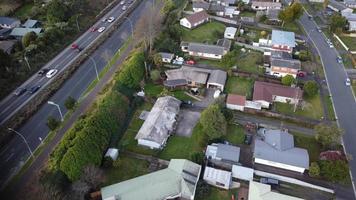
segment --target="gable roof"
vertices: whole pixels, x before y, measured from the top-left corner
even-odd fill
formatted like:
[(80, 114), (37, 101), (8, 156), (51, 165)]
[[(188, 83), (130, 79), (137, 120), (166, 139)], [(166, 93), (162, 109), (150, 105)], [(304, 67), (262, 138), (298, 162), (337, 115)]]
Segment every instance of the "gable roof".
[(226, 144), (218, 143), (213, 143), (209, 145), (208, 144), (205, 155), (209, 158), (210, 156), (212, 159), (219, 158), (223, 161), (228, 162), (238, 163), (239, 161), (240, 152), (240, 148), (235, 146)]
[(229, 187), (232, 177), (232, 172), (227, 171), (206, 166), (204, 170), (204, 174), (203, 178), (204, 180), (216, 183), (217, 182), (222, 183), (226, 186), (224, 187)]
[(195, 8), (201, 8), (205, 10), (208, 10), (210, 6), (210, 3), (203, 1), (195, 1), (195, 3), (194, 1), (192, 5), (194, 9)]
[(279, 9), (267, 9), (266, 14), (267, 18), (271, 20), (279, 20), (278, 16), (281, 10)]
[(149, 140), (155, 142), (159, 144), (163, 144), (169, 136), (171, 130), (173, 130), (176, 119), (176, 115), (179, 113), (181, 101), (171, 96), (159, 97), (156, 102), (147, 117), (145, 121), (136, 135), (135, 139), (140, 139)]
[(224, 48), (223, 46), (215, 45), (206, 44), (200, 43), (190, 42), (188, 46), (188, 51), (204, 53), (212, 54), (217, 55), (224, 55)]
[(231, 104), (236, 105), (245, 106), (246, 98), (245, 96), (233, 94), (228, 94), (226, 102), (227, 104)]
[(196, 186), (198, 181), (201, 169), (201, 166), (188, 160), (182, 159), (172, 159), (169, 164), (168, 168), (151, 173), (105, 187), (101, 188), (102, 199), (106, 200), (113, 198), (122, 200), (141, 199), (152, 200), (161, 199), (165, 199), (169, 197), (178, 196), (188, 199), (194, 198)]
[(301, 68), (301, 64), (300, 60), (292, 59), (284, 59), (271, 57), (271, 66), (281, 67), (295, 69), (300, 70)]
[(31, 28), (35, 26), (35, 25), (40, 21), (36, 20), (29, 19), (22, 25), (27, 28)]
[(220, 46), (224, 47), (225, 52), (226, 51), (230, 51), (231, 45), (231, 41), (229, 39), (223, 38), (221, 40), (220, 38), (217, 42), (217, 45)]
[(225, 71), (221, 70), (211, 70), (209, 78), (207, 82), (210, 83), (216, 83), (221, 85), (225, 85), (227, 77), (227, 73)]
[[(262, 159), (276, 162), (304, 168), (307, 169), (309, 168), (309, 155), (306, 149), (298, 148), (294, 147), (294, 139), (292, 135), (285, 131), (279, 130), (270, 130), (262, 129), (262, 138), (256, 138), (255, 142), (254, 153), (254, 157)], [(261, 132), (261, 130), (258, 131)]]
[(253, 101), (263, 100), (272, 103), (273, 101), (273, 97), (275, 96), (279, 96), (292, 98), (297, 99), (302, 99), (302, 97), (303, 91), (299, 88), (294, 88), (287, 86), (271, 83), (257, 81), (256, 80), (254, 84)]
[(249, 199), (254, 200), (303, 200), (300, 198), (294, 197), (287, 195), (281, 194), (276, 192), (272, 192), (271, 190), (271, 186), (266, 184), (259, 183), (254, 181), (250, 181), (249, 184)]
[(13, 36), (19, 36), (21, 37), (30, 32), (35, 32), (37, 35), (41, 33), (42, 29), (40, 28), (15, 28), (11, 31), (10, 35)]
[(162, 52), (158, 53), (161, 55), (162, 59), (173, 59), (174, 58), (174, 54), (170, 53)]
[(10, 25), (16, 22), (19, 22), (19, 20), (14, 18), (8, 17), (4, 17), (0, 16), (0, 24), (3, 24)]
[(233, 27), (226, 27), (225, 32), (225, 34), (235, 35), (237, 31), (237, 28)]
[(294, 32), (290, 32), (277, 30), (272, 30), (272, 45), (280, 45), (292, 47), (295, 47), (295, 36)]
[(253, 7), (257, 6), (258, 7), (271, 7), (275, 8), (278, 7), (282, 7), (281, 3), (280, 2), (276, 2), (260, 1), (253, 1), (252, 4)]
[(201, 21), (205, 20), (209, 18), (209, 16), (205, 10), (202, 11), (198, 12), (197, 12), (193, 14), (186, 17), (186, 20), (189, 21), (190, 24), (193, 25)]

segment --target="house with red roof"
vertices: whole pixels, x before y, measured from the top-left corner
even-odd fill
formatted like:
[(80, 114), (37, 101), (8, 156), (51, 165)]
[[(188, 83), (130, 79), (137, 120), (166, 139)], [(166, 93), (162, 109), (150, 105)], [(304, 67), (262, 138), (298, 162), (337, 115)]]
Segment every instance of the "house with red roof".
[(302, 99), (303, 91), (299, 88), (295, 88), (287, 86), (271, 83), (257, 81), (256, 80), (254, 84), (253, 101), (256, 102), (261, 103), (262, 108), (268, 108), (275, 102), (277, 102), (293, 104), (297, 105)]
[(232, 94), (228, 94), (226, 102), (226, 106), (228, 109), (235, 110), (244, 111), (244, 109), (246, 101), (246, 97), (241, 95)]

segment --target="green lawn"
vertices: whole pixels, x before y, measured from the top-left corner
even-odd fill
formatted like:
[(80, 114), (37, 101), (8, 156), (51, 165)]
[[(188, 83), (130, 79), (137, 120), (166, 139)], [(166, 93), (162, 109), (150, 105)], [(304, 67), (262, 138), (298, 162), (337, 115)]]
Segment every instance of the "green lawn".
[(195, 99), (187, 95), (184, 90), (176, 90), (174, 91), (173, 92), (173, 96), (180, 100), (185, 101), (194, 101)]
[(231, 200), (231, 196), (234, 195), (235, 197), (235, 199), (237, 199), (238, 191), (238, 189), (227, 190), (219, 189), (215, 187), (211, 186), (209, 186), (210, 188), (209, 194), (207, 194), (205, 198), (202, 198), (197, 196), (196, 199), (199, 200)]
[(255, 14), (257, 13), (248, 11), (244, 11), (240, 13), (239, 16), (242, 17), (254, 17), (257, 15)]
[(225, 91), (227, 93), (237, 94), (240, 95), (244, 95), (248, 98), (251, 98), (252, 96), (252, 92), (254, 81), (253, 79), (249, 78), (240, 77), (234, 76), (229, 76), (226, 84)]
[(223, 38), (223, 36), (225, 29), (225, 25), (221, 23), (213, 21), (208, 23), (207, 23), (196, 28), (192, 30), (189, 30), (182, 27), (182, 39), (183, 41), (194, 42), (200, 42), (205, 43), (214, 44), (218, 41), (216, 40)]
[(320, 144), (316, 141), (314, 137), (304, 135), (304, 134), (292, 132), (290, 133), (294, 135), (294, 138), (295, 146), (300, 148), (304, 148), (308, 150), (310, 162), (315, 162), (318, 160), (320, 152), (322, 151), (322, 148)]
[(355, 37), (339, 36), (339, 37), (345, 44), (345, 45), (349, 47), (351, 51), (355, 51), (356, 49), (356, 39)]
[(31, 13), (33, 6), (34, 6), (33, 1), (30, 1), (30, 2), (23, 4), (14, 14), (14, 16), (19, 17), (17, 18), (23, 19), (28, 18)]
[(283, 103), (275, 103), (275, 107), (277, 112), (285, 114), (293, 115), (311, 118), (316, 119), (321, 119), (321, 118), (323, 115), (323, 110), (321, 100), (319, 95), (316, 95), (316, 96), (312, 98), (308, 98), (304, 99), (306, 103), (306, 104), (303, 110), (299, 107), (297, 109), (295, 113), (294, 110), (294, 105)]
[(154, 97), (158, 96), (162, 91), (164, 87), (161, 85), (159, 85), (151, 83), (146, 83), (145, 87), (144, 88), (145, 94), (149, 96)]
[(335, 120), (335, 115), (333, 106), (332, 102), (331, 97), (327, 96), (323, 97), (325, 98), (325, 100), (327, 103), (328, 110), (328, 114), (331, 120)]
[(258, 64), (258, 63), (262, 62), (263, 58), (263, 54), (260, 52), (256, 51), (252, 51), (252, 49), (249, 53), (248, 50), (245, 53), (240, 51), (239, 55), (237, 57), (237, 61), (236, 65), (239, 70), (252, 73), (259, 74), (263, 74), (264, 72), (264, 68), (259, 67)]
[(282, 28), (287, 31), (295, 32), (297, 34), (303, 34), (303, 33), (301, 29), (297, 23), (296, 22), (293, 22), (289, 23), (285, 23), (283, 27)]
[(125, 156), (126, 155), (120, 155), (119, 160), (119, 166), (117, 167), (112, 167), (106, 170), (105, 171), (106, 180), (105, 181), (103, 185), (104, 186), (110, 185), (116, 183), (140, 176), (149, 173), (148, 169), (149, 165), (150, 164), (146, 161), (137, 159)]
[(229, 124), (227, 128), (227, 134), (224, 138), (231, 143), (235, 145), (242, 144), (244, 141), (245, 136), (243, 127), (241, 125)]

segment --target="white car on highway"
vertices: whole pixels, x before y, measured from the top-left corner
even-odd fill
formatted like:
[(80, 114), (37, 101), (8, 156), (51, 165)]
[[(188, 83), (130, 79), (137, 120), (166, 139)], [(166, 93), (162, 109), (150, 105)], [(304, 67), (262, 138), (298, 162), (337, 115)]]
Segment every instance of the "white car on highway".
[(100, 27), (98, 30), (99, 33), (103, 32), (105, 29), (105, 27)]
[(120, 3), (120, 5), (124, 5), (125, 4), (125, 0), (122, 0)]
[(346, 86), (350, 86), (351, 84), (351, 82), (349, 78), (346, 78), (345, 83)]
[(48, 71), (46, 75), (47, 78), (51, 78), (59, 71), (56, 69), (52, 69)]
[(109, 17), (107, 21), (110, 23), (114, 21), (116, 19), (113, 17)]

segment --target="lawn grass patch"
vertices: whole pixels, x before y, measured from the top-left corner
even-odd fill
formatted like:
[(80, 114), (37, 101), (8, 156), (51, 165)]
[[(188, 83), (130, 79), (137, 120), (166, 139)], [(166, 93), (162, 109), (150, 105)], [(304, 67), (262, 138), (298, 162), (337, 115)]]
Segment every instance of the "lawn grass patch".
[(238, 194), (238, 189), (233, 189), (229, 190), (219, 189), (215, 187), (211, 186), (207, 186), (211, 188), (210, 189), (209, 194), (205, 195), (205, 197), (204, 198), (200, 198), (198, 197), (195, 199), (200, 200), (230, 200), (232, 195), (234, 195), (236, 198)]
[(198, 27), (192, 30), (189, 30), (182, 27), (182, 39), (183, 41), (192, 42), (196, 42), (212, 44), (216, 44), (217, 40), (222, 38), (224, 33), (225, 28), (224, 24), (218, 22), (212, 21)]
[(330, 96), (324, 96), (325, 100), (325, 101), (327, 104), (327, 108), (328, 114), (331, 120), (335, 120), (336, 118), (335, 119), (335, 114), (332, 101)]
[(285, 103), (282, 103), (276, 102), (274, 106), (277, 112), (284, 114), (299, 116), (304, 117), (311, 118), (319, 120), (323, 115), (323, 110), (320, 95), (317, 95), (311, 98), (306, 98), (304, 99), (306, 103), (306, 104), (303, 109), (299, 107), (297, 109), (295, 113), (294, 110), (294, 105)]
[(159, 95), (163, 90), (164, 87), (161, 85), (156, 84), (152, 83), (147, 83), (144, 88), (145, 94), (151, 97), (155, 97)]
[(236, 94), (240, 95), (244, 95), (248, 98), (251, 98), (252, 96), (252, 90), (254, 82), (254, 80), (250, 78), (239, 77), (235, 76), (229, 76), (227, 82), (225, 89), (225, 92), (228, 93)]
[(255, 14), (257, 13), (248, 11), (244, 11), (240, 13), (239, 16), (242, 17), (254, 17), (257, 15)]
[(34, 6), (34, 5), (33, 1), (29, 1), (31, 2), (28, 2), (24, 4), (18, 9), (16, 11), (14, 14), (14, 16), (20, 19), (24, 19), (29, 17), (32, 11), (32, 9)]
[(243, 127), (241, 125), (229, 124), (228, 125), (227, 129), (227, 133), (224, 137), (227, 141), (234, 145), (242, 144), (244, 141), (245, 136)]
[(291, 23), (285, 23), (283, 27), (282, 28), (286, 31), (295, 32), (293, 33), (299, 34), (303, 34), (302, 30), (301, 29), (298, 24), (299, 23), (293, 22), (289, 22)]
[(339, 37), (349, 49), (351, 51), (355, 51), (356, 49), (356, 39), (353, 37), (343, 36), (339, 36)]
[(322, 146), (318, 143), (314, 137), (310, 136), (306, 136), (305, 134), (294, 132), (290, 132), (294, 137), (295, 146), (301, 148), (307, 149), (309, 154), (309, 158), (310, 162), (315, 162), (318, 160), (320, 152), (322, 152)]
[(143, 175), (149, 173), (149, 164), (146, 160), (141, 160), (130, 157), (124, 155), (120, 155), (118, 162), (118, 166), (116, 167), (112, 167), (106, 170), (105, 169), (106, 180), (103, 186), (105, 186), (117, 183)]
[(238, 51), (240, 52), (237, 57), (237, 61), (236, 63), (237, 69), (241, 70), (241, 71), (253, 73), (258, 74), (263, 74), (264, 72), (264, 68), (259, 67), (259, 64), (257, 63), (262, 63), (263, 58), (263, 54), (261, 52), (250, 50), (245, 51), (247, 52)]
[(195, 99), (187, 95), (184, 90), (176, 90), (174, 91), (173, 92), (173, 96), (180, 100), (185, 101), (194, 101)]

